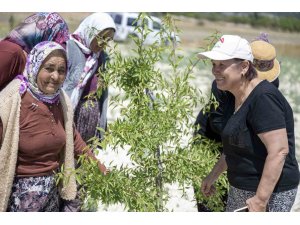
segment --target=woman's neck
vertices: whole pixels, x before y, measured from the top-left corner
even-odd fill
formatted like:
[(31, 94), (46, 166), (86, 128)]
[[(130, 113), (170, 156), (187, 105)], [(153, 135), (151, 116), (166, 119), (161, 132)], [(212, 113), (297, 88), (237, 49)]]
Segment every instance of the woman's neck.
[(231, 93), (234, 95), (235, 99), (235, 111), (237, 111), (245, 101), (250, 94), (257, 85), (257, 84), (261, 82), (261, 80), (257, 78), (255, 78), (250, 81), (246, 81), (244, 82), (234, 91)]

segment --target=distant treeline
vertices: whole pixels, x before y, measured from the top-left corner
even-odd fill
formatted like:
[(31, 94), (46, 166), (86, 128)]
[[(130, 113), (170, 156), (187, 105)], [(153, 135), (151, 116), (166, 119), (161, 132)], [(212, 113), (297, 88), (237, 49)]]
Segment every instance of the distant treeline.
[(206, 19), (212, 21), (223, 21), (244, 24), (249, 24), (254, 27), (266, 27), (271, 28), (276, 30), (280, 30), (294, 32), (300, 32), (300, 13), (255, 13), (230, 13), (228, 12), (224, 13), (209, 12), (211, 13), (205, 12), (175, 12), (171, 14), (173, 14), (196, 18), (200, 19)]

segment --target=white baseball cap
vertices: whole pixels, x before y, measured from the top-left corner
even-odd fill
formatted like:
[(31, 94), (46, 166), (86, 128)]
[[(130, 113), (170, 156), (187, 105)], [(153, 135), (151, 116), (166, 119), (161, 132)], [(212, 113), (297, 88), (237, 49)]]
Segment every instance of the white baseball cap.
[(245, 39), (241, 38), (240, 36), (234, 35), (223, 35), (210, 51), (199, 53), (197, 55), (199, 59), (208, 58), (214, 60), (227, 60), (235, 58), (248, 60), (252, 62), (253, 62), (253, 56), (249, 42)]

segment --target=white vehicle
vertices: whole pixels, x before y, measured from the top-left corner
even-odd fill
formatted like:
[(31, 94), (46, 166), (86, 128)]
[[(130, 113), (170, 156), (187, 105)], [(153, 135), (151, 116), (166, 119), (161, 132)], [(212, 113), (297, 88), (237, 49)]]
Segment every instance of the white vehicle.
[[(137, 20), (139, 14), (137, 13), (132, 13), (124, 12), (120, 13), (109, 13), (112, 17), (113, 18), (116, 25), (116, 29), (117, 29), (113, 40), (123, 42), (129, 40), (129, 35), (133, 35), (138, 37), (142, 36), (140, 34), (135, 31), (135, 29), (139, 22), (135, 20)], [(148, 24), (147, 24), (149, 29), (153, 31), (147, 35), (146, 41), (145, 39), (144, 44), (152, 44), (156, 41), (160, 41), (160, 37), (158, 33), (160, 31), (161, 27), (161, 21), (162, 20), (157, 17), (151, 16), (151, 20), (147, 20)], [(176, 39), (176, 42), (179, 42), (180, 40), (178, 36), (172, 33), (171, 35), (171, 39)], [(167, 38), (165, 38), (164, 42), (167, 42)]]

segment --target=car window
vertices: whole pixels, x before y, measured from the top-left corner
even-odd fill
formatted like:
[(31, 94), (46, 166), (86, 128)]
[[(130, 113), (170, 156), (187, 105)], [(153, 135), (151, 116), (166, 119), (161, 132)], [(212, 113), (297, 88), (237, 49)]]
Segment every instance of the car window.
[(130, 16), (127, 20), (127, 25), (130, 26), (137, 26), (137, 22), (136, 21), (135, 22), (136, 18), (131, 18)]
[(116, 16), (115, 14), (114, 21), (116, 24), (121, 24), (122, 20), (122, 15), (117, 14)]

